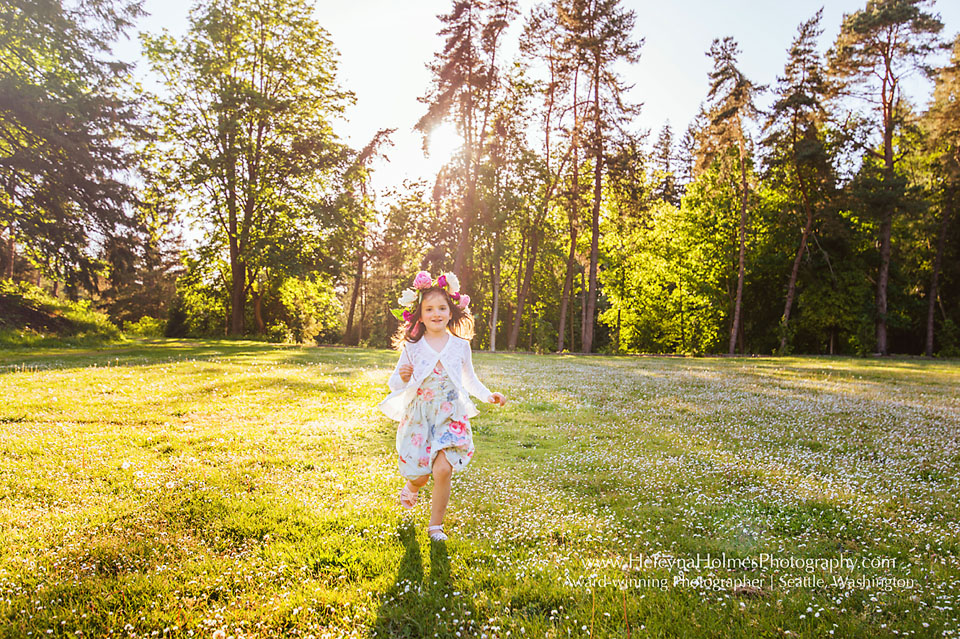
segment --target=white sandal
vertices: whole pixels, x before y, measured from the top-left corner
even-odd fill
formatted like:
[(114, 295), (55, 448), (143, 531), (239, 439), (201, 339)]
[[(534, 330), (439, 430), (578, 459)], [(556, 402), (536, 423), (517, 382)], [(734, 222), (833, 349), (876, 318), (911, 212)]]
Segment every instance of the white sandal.
[(439, 542), (448, 540), (447, 535), (443, 531), (443, 525), (438, 525), (428, 526), (427, 531), (429, 536), (431, 540)]
[(413, 491), (409, 488), (412, 484), (408, 481), (401, 490), (399, 497), (399, 501), (400, 505), (407, 509), (411, 509), (416, 505), (419, 491)]

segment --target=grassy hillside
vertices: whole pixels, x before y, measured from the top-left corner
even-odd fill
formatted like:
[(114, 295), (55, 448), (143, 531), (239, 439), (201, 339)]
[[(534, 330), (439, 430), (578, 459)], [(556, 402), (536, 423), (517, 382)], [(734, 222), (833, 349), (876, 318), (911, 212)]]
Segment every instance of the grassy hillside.
[(398, 506), (394, 424), (375, 410), (396, 355), (378, 350), (281, 347), (256, 343), (163, 340), (144, 348), (0, 351), (0, 636), (247, 637), (834, 637), (957, 636), (960, 587), (958, 492), (960, 488), (960, 366), (957, 362), (828, 358), (741, 359), (619, 358), (475, 354), (475, 364), (482, 381), (511, 400), (503, 410), (485, 404), (472, 423), (477, 452), (466, 471), (455, 475), (444, 546), (426, 538), (430, 483), (412, 514)]
[(92, 310), (88, 301), (74, 302), (55, 298), (36, 286), (23, 282), (0, 281), (0, 347), (33, 346), (55, 346), (96, 345), (122, 340), (121, 332), (111, 323), (106, 315)]

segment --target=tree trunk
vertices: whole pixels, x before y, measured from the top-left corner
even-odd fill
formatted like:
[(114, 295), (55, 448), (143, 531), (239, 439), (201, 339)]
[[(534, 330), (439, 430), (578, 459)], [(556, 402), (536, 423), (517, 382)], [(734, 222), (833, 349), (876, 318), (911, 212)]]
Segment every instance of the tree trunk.
[(365, 276), (362, 272), (360, 282), (360, 295), (359, 299), (360, 309), (360, 316), (357, 328), (358, 341), (356, 342), (359, 344), (364, 340), (364, 328), (366, 325), (366, 312), (367, 308), (366, 299)]
[(531, 316), (529, 324), (528, 333), (528, 352), (533, 352), (533, 342), (536, 323), (535, 318)]
[[(877, 321), (876, 332), (878, 353), (883, 356), (888, 355), (887, 322), (888, 300), (887, 294), (891, 253), (892, 220), (893, 216), (893, 202), (886, 204), (882, 216), (880, 230), (880, 264), (878, 276), (876, 301), (877, 305)], [(893, 109), (895, 86), (888, 86), (889, 69), (883, 83), (881, 102), (883, 117), (883, 138), (884, 180), (885, 186), (892, 186), (894, 174), (893, 134), (894, 130)]]
[[(558, 352), (562, 352), (564, 347), (564, 334), (573, 281), (573, 273), (575, 258), (575, 251), (577, 235), (577, 227), (571, 220), (570, 231), (570, 248), (566, 268), (560, 311), (558, 338)], [(571, 329), (571, 339), (570, 350), (573, 351), (573, 333)], [(573, 326), (572, 318), (569, 325)]]
[[(490, 344), (489, 348), (490, 352), (496, 352), (497, 324), (498, 320), (500, 297), (500, 262), (499, 257), (495, 251), (493, 263), (491, 267), (492, 297), (492, 306), (490, 328)], [(495, 241), (499, 239), (495, 237)]]
[(235, 167), (235, 162), (231, 162), (228, 155), (227, 180), (228, 237), (231, 275), (231, 311), (229, 327), (229, 334), (236, 336), (242, 335), (244, 331), (245, 282), (246, 270), (241, 253), (240, 239), (238, 229), (237, 202)]
[(797, 152), (798, 125), (796, 111), (792, 120), (791, 133), (791, 145), (793, 168), (797, 178), (801, 198), (806, 214), (806, 222), (802, 234), (800, 246), (794, 261), (790, 275), (782, 320), (782, 333), (779, 351), (781, 355), (785, 352), (788, 339), (789, 320), (795, 293), (795, 286), (801, 261), (807, 246), (807, 239), (812, 228), (813, 216), (813, 208), (801, 172)]
[[(470, 231), (475, 215), (475, 205), (476, 193), (475, 178), (469, 177), (468, 187), (461, 224), (460, 235), (457, 246), (456, 251), (453, 271), (464, 280), (463, 283), (465, 287), (469, 287), (471, 283), (469, 282), (464, 269), (467, 256), (467, 248), (469, 244)], [(469, 164), (470, 161), (470, 152), (467, 158)]]
[(364, 250), (362, 246), (358, 254), (357, 269), (354, 281), (354, 289), (351, 296), (351, 301), (347, 319), (346, 334), (346, 344), (353, 345), (359, 344), (359, 336), (354, 340), (353, 321), (357, 302), (359, 295), (364, 265)]
[(801, 238), (800, 246), (794, 260), (788, 284), (782, 323), (782, 335), (779, 350), (781, 355), (785, 352), (788, 339), (788, 327), (792, 305), (795, 293), (795, 287), (802, 258), (806, 250), (807, 242), (812, 226), (813, 217), (812, 208), (809, 203), (808, 199), (804, 193), (803, 197), (807, 215), (806, 221)]
[(245, 281), (245, 265), (239, 257), (235, 238), (230, 238), (231, 276), (231, 304), (230, 335), (238, 336), (243, 334), (244, 330)]
[(617, 353), (622, 352), (621, 341), (621, 333), (622, 307), (624, 296), (624, 291), (623, 270), (621, 266), (620, 273), (620, 302), (618, 305), (617, 313), (616, 336), (616, 347)]
[(585, 337), (584, 328), (586, 324), (587, 308), (587, 286), (586, 273), (581, 269), (581, 309), (581, 352), (590, 352), (583, 349), (583, 341)]
[(602, 136), (599, 88), (600, 80), (600, 59), (598, 50), (595, 55), (593, 86), (594, 90), (595, 127), (594, 154), (595, 161), (594, 172), (594, 198), (592, 214), (592, 229), (589, 271), (589, 292), (587, 296), (585, 320), (583, 334), (582, 352), (587, 353), (592, 352), (594, 335), (594, 319), (598, 294), (597, 287), (597, 273), (599, 252), (598, 248), (599, 238), (599, 218), (602, 194), (603, 144)]
[(952, 214), (952, 192), (948, 191), (946, 195), (937, 241), (937, 246), (928, 298), (928, 306), (925, 351), (927, 357), (933, 357), (934, 339), (934, 324), (936, 301), (938, 294), (938, 281), (941, 268), (946, 236), (950, 218)]
[[(518, 266), (516, 270), (516, 282), (515, 284), (517, 301), (519, 301), (520, 295), (520, 291), (522, 287), (522, 271), (519, 265), (523, 264), (526, 258), (527, 250), (527, 236), (524, 234), (521, 239), (521, 245), (518, 257)], [(508, 305), (509, 312), (506, 323), (512, 327), (519, 316), (517, 305)], [(515, 347), (516, 341), (516, 337), (512, 335), (508, 335), (508, 340)]]
[[(559, 166), (556, 178), (552, 178), (544, 196), (544, 200), (533, 223), (529, 254), (527, 261), (522, 284), (518, 289), (517, 312), (510, 333), (508, 348), (513, 350), (516, 346), (525, 301), (529, 293), (535, 268), (539, 245), (543, 235), (543, 220), (547, 214), (554, 190), (559, 179), (566, 161), (569, 157), (571, 149), (568, 150)], [(561, 319), (560, 335), (562, 335), (563, 327)], [(565, 310), (561, 309), (561, 317), (562, 319)]]
[(573, 153), (573, 161), (572, 198), (571, 209), (568, 214), (568, 219), (570, 231), (570, 246), (561, 305), (558, 335), (558, 352), (563, 352), (565, 322), (569, 305), (571, 307), (570, 320), (570, 345), (569, 349), (572, 353), (575, 347), (574, 330), (574, 324), (572, 312), (572, 305), (569, 304), (572, 290), (574, 264), (579, 222), (579, 147), (578, 88), (579, 68), (575, 68), (572, 96), (573, 94), (573, 106), (574, 124), (571, 142), (571, 149)]
[(741, 188), (742, 192), (739, 236), (738, 278), (733, 319), (729, 342), (728, 354), (732, 356), (735, 352), (736, 341), (740, 327), (740, 320), (745, 270), (745, 229), (747, 217), (747, 182), (745, 162), (745, 144), (740, 130), (739, 141), (741, 172)]
[(877, 343), (877, 352), (884, 356), (888, 354), (887, 325), (887, 315), (888, 303), (887, 294), (891, 256), (892, 212), (889, 208), (883, 213), (880, 229), (880, 267), (878, 277), (878, 284), (876, 300), (877, 304), (877, 325), (876, 329)]
[(509, 338), (508, 347), (509, 350), (516, 350), (518, 338), (526, 298), (529, 292), (535, 266), (536, 258), (542, 231), (538, 228), (533, 228), (531, 237), (523, 280), (518, 290), (517, 309), (512, 326)]

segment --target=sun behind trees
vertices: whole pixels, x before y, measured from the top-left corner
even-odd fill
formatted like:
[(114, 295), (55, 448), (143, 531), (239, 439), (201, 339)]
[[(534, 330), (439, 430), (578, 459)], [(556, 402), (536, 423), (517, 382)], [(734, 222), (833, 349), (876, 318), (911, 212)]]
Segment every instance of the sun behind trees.
[[(665, 124), (656, 137), (636, 124), (644, 96), (663, 88), (633, 84), (651, 37), (631, 5), (621, 0), (551, 0), (523, 10), (515, 0), (455, 0), (438, 16), (442, 26), (415, 124), (426, 144), (436, 131), (456, 132), (459, 141), (437, 175), (384, 194), (377, 190), (376, 168), (391, 160), (390, 141), (397, 123), (385, 119), (377, 134), (353, 150), (337, 134), (352, 97), (338, 71), (338, 51), (307, 1), (199, 0), (193, 7), (186, 36), (146, 35), (142, 43), (158, 85), (155, 96), (138, 89), (110, 58), (110, 44), (130, 27), (138, 9), (125, 3), (79, 2), (7, 3), (0, 12), (0, 76), (4, 108), (0, 110), (0, 260), (3, 276), (90, 298), (119, 324), (148, 318), (176, 336), (246, 335), (270, 339), (386, 346), (396, 327), (390, 310), (411, 271), (455, 270), (472, 296), (479, 348), (551, 352), (960, 354), (956, 205), (958, 175), (957, 44), (948, 62), (935, 6), (918, 0), (873, 0), (843, 18), (836, 43), (822, 43), (822, 11), (802, 22), (792, 42), (785, 42), (782, 76), (747, 78), (741, 66), (752, 54), (731, 35), (715, 33), (700, 114), (690, 123)], [(904, 95), (906, 75), (936, 65), (934, 95)], [(196, 236), (188, 249), (180, 238), (182, 228)]]

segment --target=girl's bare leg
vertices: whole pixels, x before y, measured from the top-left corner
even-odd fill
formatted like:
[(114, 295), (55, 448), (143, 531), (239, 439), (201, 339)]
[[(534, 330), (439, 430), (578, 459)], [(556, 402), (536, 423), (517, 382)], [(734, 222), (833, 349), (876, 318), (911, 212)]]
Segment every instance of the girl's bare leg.
[(439, 525), (443, 523), (443, 519), (448, 505), (451, 488), (452, 467), (447, 458), (445, 453), (442, 449), (437, 455), (434, 461), (433, 470), (434, 486), (431, 501), (431, 512), (430, 525)]

